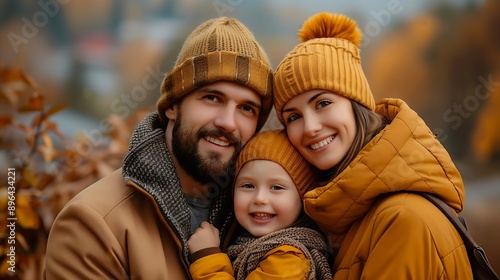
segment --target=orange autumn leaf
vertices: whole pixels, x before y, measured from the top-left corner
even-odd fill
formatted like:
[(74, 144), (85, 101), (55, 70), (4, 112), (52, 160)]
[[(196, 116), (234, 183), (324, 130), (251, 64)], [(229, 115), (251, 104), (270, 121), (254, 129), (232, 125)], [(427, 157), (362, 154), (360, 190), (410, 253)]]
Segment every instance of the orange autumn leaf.
[(63, 133), (59, 130), (57, 124), (54, 122), (48, 120), (45, 122), (46, 128), (46, 130), (52, 132), (58, 136), (59, 138), (64, 139), (65, 137)]
[(0, 92), (1, 96), (0, 97), (2, 97), (7, 100), (9, 105), (16, 107), (18, 106), (19, 100), (19, 96), (21, 95), (21, 91), (25, 88), (25, 86), (22, 82), (18, 81), (13, 81), (15, 82), (3, 83), (0, 86)]
[[(59, 104), (61, 105), (56, 105), (52, 107), (46, 112), (42, 112), (37, 116), (33, 118), (31, 125), (31, 127), (36, 127), (47, 120), (48, 117), (60, 111), (65, 109), (68, 106), (64, 104)], [(24, 111), (27, 112), (32, 111), (32, 108), (25, 108)]]
[(46, 133), (42, 133), (41, 136), (42, 139), (44, 144), (39, 146), (38, 150), (42, 155), (44, 159), (47, 163), (52, 161), (55, 155), (57, 154), (53, 146), (52, 140), (48, 134)]
[(44, 100), (44, 96), (37, 91), (36, 90), (32, 96), (31, 95), (28, 101), (28, 108), (34, 111), (38, 111), (43, 109)]
[(31, 204), (29, 196), (19, 194), (16, 200), (16, 215), (19, 223), (21, 227), (28, 229), (36, 229), (40, 228), (40, 221), (38, 215)]
[(28, 106), (22, 106), (17, 110), (20, 112), (26, 112), (39, 110), (41, 109), (40, 102), (41, 101), (39, 97), (42, 96), (40, 87), (36, 81), (29, 75), (20, 69), (14, 68), (4, 68), (0, 70), (0, 91), (1, 97), (3, 97), (7, 100), (9, 104), (15, 107), (18, 107), (19, 100), (20, 96), (28, 92), (34, 92), (32, 97), (28, 102)]
[(10, 115), (0, 115), (0, 129), (1, 129), (8, 126), (12, 125), (13, 121), (13, 117)]
[(46, 113), (45, 114), (46, 117), (48, 117), (61, 111), (67, 108), (69, 106), (66, 104), (57, 104), (59, 105), (55, 105), (48, 109)]
[(25, 125), (21, 123), (18, 123), (14, 126), (21, 130), (28, 134), (34, 135), (33, 134), (33, 130)]
[(30, 187), (35, 187), (37, 183), (37, 177), (35, 173), (34, 175), (30, 168), (26, 168), (24, 169), (23, 170), (22, 177), (22, 181), (26, 182)]
[(0, 70), (0, 79), (3, 83), (7, 83), (15, 81), (23, 81), (24, 79), (24, 77), (21, 70), (14, 68), (3, 68), (1, 69)]
[(44, 102), (44, 96), (38, 91), (36, 91), (32, 93), (32, 94), (28, 99), (28, 104), (24, 106), (19, 106), (18, 111), (22, 113), (31, 112), (41, 111), (43, 110)]

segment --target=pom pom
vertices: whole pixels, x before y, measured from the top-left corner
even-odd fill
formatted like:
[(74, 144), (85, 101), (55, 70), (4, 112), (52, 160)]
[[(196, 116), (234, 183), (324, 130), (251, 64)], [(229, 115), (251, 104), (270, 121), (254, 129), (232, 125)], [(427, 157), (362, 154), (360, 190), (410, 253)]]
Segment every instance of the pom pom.
[(305, 21), (302, 27), (298, 32), (300, 42), (305, 42), (311, 39), (318, 38), (341, 38), (349, 41), (358, 47), (360, 46), (362, 35), (355, 21), (344, 15), (325, 12), (321, 12), (311, 17)]

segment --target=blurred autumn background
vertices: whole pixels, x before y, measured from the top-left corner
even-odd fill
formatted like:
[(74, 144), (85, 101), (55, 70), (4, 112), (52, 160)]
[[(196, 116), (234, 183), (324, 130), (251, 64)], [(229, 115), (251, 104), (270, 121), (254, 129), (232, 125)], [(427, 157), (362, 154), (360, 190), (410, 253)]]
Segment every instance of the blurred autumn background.
[[(364, 69), (377, 99), (383, 97), (399, 97), (405, 99), (424, 119), (451, 154), (465, 181), (467, 194), (466, 208), (462, 213), (468, 221), (471, 233), (485, 249), (495, 270), (500, 272), (500, 219), (496, 216), (500, 209), (500, 38), (500, 0), (466, 1), (417, 1), (405, 0), (359, 1), (213, 0), (208, 1), (112, 0), (96, 0), (80, 1), (60, 0), (18, 1), (0, 0), (0, 188), (0, 279), (40, 279), (44, 257), (45, 241), (54, 218), (67, 201), (88, 185), (120, 166), (133, 128), (144, 115), (153, 110), (163, 75), (171, 69), (184, 40), (191, 30), (207, 19), (222, 16), (236, 17), (246, 25), (265, 49), (274, 67), (297, 43), (296, 33), (303, 21), (316, 12), (327, 11), (344, 13), (357, 20), (364, 37), (361, 49)], [(10, 250), (8, 220), (8, 168), (15, 168), (16, 205), (15, 252), (15, 273), (9, 272)], [(264, 129), (275, 129), (281, 126), (273, 114)]]

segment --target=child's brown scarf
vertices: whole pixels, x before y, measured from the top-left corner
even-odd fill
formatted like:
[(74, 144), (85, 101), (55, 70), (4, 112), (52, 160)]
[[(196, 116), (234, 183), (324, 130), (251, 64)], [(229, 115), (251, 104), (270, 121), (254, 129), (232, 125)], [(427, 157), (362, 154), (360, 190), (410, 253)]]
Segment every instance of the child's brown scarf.
[(301, 250), (310, 261), (311, 266), (306, 279), (332, 279), (331, 271), (327, 259), (327, 245), (324, 235), (317, 231), (309, 228), (301, 227), (292, 227), (277, 231), (259, 238), (251, 236), (242, 236), (238, 237), (235, 244), (230, 246), (227, 251), (228, 256), (233, 262), (233, 267), (235, 272), (236, 280), (244, 280), (252, 271), (256, 269), (262, 257), (269, 251), (281, 245), (288, 245), (293, 246)]

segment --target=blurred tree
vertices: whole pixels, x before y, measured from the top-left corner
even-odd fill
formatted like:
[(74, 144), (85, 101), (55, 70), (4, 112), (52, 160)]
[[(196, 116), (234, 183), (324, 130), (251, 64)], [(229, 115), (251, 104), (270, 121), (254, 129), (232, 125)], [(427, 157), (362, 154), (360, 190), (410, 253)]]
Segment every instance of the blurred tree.
[(449, 103), (442, 109), (443, 114), (442, 119), (446, 128), (446, 133), (449, 140), (448, 149), (457, 159), (468, 160), (474, 167), (474, 162), (471, 136), (480, 110), (487, 101), (487, 89), (484, 84), (488, 79), (500, 66), (500, 40), (498, 34), (500, 15), (500, 1), (492, 0), (487, 0), (485, 4), (478, 9), (470, 10), (458, 17), (450, 39), (443, 42), (437, 50), (437, 61), (436, 68), (438, 68), (435, 92), (445, 93), (449, 98)]
[(489, 163), (496, 158), (498, 161), (498, 155), (500, 155), (500, 132), (499, 128), (500, 120), (500, 74), (498, 73), (492, 77), (495, 84), (487, 84), (488, 97), (486, 103), (478, 114), (477, 123), (473, 132), (473, 149), (476, 160), (484, 165)]
[(403, 98), (422, 116), (448, 150), (454, 159), (473, 163), (473, 152), (471, 136), (480, 110), (485, 102), (487, 88), (483, 85), (495, 71), (500, 68), (500, 1), (489, 0), (483, 6), (468, 5), (462, 11), (452, 5), (441, 2), (427, 13), (397, 25), (395, 29), (380, 37), (377, 45), (372, 48), (366, 65), (367, 75), (370, 80), (374, 94), (378, 97), (390, 96)]
[(428, 106), (428, 100), (433, 99), (429, 92), (432, 80), (430, 65), (427, 54), (432, 42), (435, 41), (441, 24), (439, 20), (435, 15), (429, 14), (424, 14), (400, 25), (394, 30), (384, 35), (379, 38), (379, 44), (374, 47), (370, 50), (368, 63), (366, 68), (370, 81), (372, 90), (377, 98), (388, 97), (398, 97), (403, 99), (413, 107), (420, 112)]
[[(84, 135), (69, 139), (60, 132), (56, 123), (50, 117), (65, 109), (65, 105), (46, 106), (45, 101), (45, 92), (31, 76), (20, 69), (12, 68), (0, 68), (0, 152), (0, 165), (6, 170), (13, 171), (8, 175), (12, 178), (7, 180), (7, 172), (1, 173), (0, 194), (0, 207), (7, 210), (9, 205), (13, 212), (0, 211), (0, 279), (41, 279), (45, 252), (45, 242), (53, 220), (65, 204), (77, 193), (102, 177), (110, 173), (120, 166), (126, 151), (130, 135), (137, 122), (152, 110), (139, 109), (126, 120), (111, 114), (107, 119), (107, 123), (111, 128), (103, 135), (107, 140), (96, 143)], [(15, 252), (14, 263), (15, 274), (8, 268), (11, 267), (9, 252)], [(11, 231), (7, 225), (9, 217), (15, 219), (15, 229)], [(16, 235), (14, 244), (11, 239), (12, 232)]]

